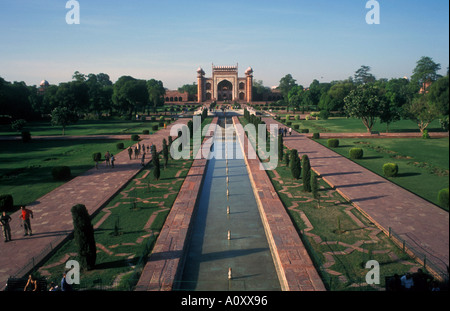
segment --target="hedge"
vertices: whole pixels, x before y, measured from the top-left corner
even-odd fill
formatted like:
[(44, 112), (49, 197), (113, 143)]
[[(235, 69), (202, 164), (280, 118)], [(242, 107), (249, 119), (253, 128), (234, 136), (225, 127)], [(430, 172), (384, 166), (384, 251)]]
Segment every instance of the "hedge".
[(9, 212), (13, 210), (14, 204), (12, 195), (8, 194), (3, 194), (5, 195), (0, 195), (0, 212), (6, 211), (4, 212)]
[(449, 208), (449, 188), (445, 188), (445, 189), (440, 190), (438, 194), (438, 202), (440, 207), (447, 209)]
[(353, 159), (359, 159), (363, 158), (364, 152), (363, 154), (363, 149), (359, 148), (351, 148), (349, 152), (350, 158)]
[(313, 133), (313, 134), (312, 138), (315, 139), (319, 139), (320, 137), (320, 133)]
[(121, 143), (117, 143), (116, 146), (118, 150), (123, 150), (124, 148), (124, 143), (120, 142)]
[(53, 167), (52, 172), (53, 179), (56, 180), (60, 181), (62, 180), (66, 180), (70, 179), (71, 175), (71, 171), (69, 167), (67, 166), (55, 166), (57, 167)]
[(309, 129), (301, 129), (301, 133), (309, 133)]
[(147, 135), (150, 133), (149, 130), (143, 130), (142, 134)]
[(328, 139), (327, 142), (328, 147), (332, 148), (336, 148), (339, 147), (339, 139), (333, 138), (332, 139)]
[(102, 154), (100, 153), (102, 152), (96, 152), (92, 154), (93, 160), (93, 161), (97, 162), (101, 161)]
[(157, 131), (158, 129), (158, 125), (153, 125), (152, 128), (153, 131)]
[(139, 141), (140, 137), (139, 135), (135, 134), (134, 133), (131, 137), (131, 140), (134, 141)]
[(386, 177), (393, 177), (397, 176), (398, 172), (398, 165), (394, 163), (387, 163), (383, 165), (383, 172)]
[(299, 124), (296, 124), (293, 126), (295, 130), (298, 130), (300, 126)]

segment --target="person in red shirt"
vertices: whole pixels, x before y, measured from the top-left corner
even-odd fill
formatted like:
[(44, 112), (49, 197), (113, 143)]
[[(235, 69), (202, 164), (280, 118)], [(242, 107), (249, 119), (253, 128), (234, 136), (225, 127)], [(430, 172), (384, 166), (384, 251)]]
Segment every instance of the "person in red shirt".
[(30, 217), (33, 218), (33, 212), (25, 207), (26, 206), (21, 206), (21, 212), (20, 219), (22, 219), (23, 225), (25, 232), (24, 236), (27, 236), (28, 234), (31, 236), (32, 236), (32, 232), (31, 228)]

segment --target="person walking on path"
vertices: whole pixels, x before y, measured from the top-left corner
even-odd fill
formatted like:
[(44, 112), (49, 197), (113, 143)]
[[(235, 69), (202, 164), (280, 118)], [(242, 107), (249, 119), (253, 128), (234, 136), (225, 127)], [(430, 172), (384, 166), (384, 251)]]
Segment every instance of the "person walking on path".
[(11, 217), (9, 215), (8, 216), (4, 210), (0, 219), (0, 224), (2, 227), (3, 234), (5, 239), (5, 242), (11, 241), (11, 229), (9, 223), (11, 221)]
[(145, 152), (143, 152), (141, 160), (141, 165), (144, 166), (145, 166)]
[(128, 149), (128, 151), (129, 159), (132, 160), (132, 157), (133, 151), (131, 147), (131, 145)]
[(25, 207), (26, 206), (21, 206), (21, 212), (20, 216), (19, 216), (23, 223), (24, 230), (25, 232), (24, 236), (30, 235), (31, 236), (32, 236), (32, 232), (30, 220), (30, 217), (33, 218), (33, 212)]
[(114, 164), (115, 158), (113, 154), (112, 153), (110, 159), (111, 163), (111, 167), (114, 168)]
[(105, 162), (106, 166), (109, 166), (110, 164), (110, 154), (108, 150), (105, 154)]
[(292, 134), (292, 128), (288, 128), (290, 129), (288, 130), (289, 132), (290, 137)]

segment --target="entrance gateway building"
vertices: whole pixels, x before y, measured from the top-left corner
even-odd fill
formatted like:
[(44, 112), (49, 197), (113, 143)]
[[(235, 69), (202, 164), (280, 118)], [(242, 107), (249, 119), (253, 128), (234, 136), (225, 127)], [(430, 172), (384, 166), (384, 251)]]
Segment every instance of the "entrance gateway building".
[(208, 101), (239, 101), (252, 102), (253, 69), (250, 66), (245, 72), (245, 77), (238, 77), (238, 65), (234, 66), (214, 66), (214, 63), (212, 66), (212, 77), (205, 77), (205, 73), (200, 66), (197, 71), (198, 101), (200, 103)]

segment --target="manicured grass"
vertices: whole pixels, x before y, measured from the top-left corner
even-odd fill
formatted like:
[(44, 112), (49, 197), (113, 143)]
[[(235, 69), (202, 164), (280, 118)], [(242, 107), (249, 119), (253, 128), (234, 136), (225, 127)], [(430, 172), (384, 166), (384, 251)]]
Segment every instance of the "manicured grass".
[[(318, 267), (323, 280), (329, 290), (336, 291), (384, 289), (385, 283), (385, 277), (397, 274), (401, 275), (412, 270), (417, 271), (418, 265), (392, 243), (385, 235), (327, 184), (319, 179), (320, 206), (312, 197), (311, 193), (305, 193), (302, 189), (302, 180), (293, 180), (290, 170), (284, 164), (278, 166), (275, 171), (268, 171), (269, 176), (296, 227), (300, 231), (302, 239), (314, 263)], [(380, 285), (367, 286), (364, 276), (370, 271), (364, 267), (369, 260), (377, 260), (380, 265)]]
[(116, 143), (123, 142), (125, 148), (131, 145), (131, 141), (100, 140), (92, 141), (73, 140), (59, 141), (38, 141), (36, 140), (25, 144), (20, 141), (0, 141), (0, 189), (0, 194), (12, 194), (13, 196), (15, 205), (28, 204), (63, 184), (64, 182), (58, 181), (54, 181), (51, 173), (52, 167), (64, 165), (69, 166), (73, 177), (77, 176), (94, 166), (92, 155), (95, 151), (103, 154), (108, 150), (114, 154), (120, 152), (116, 147)]
[[(92, 224), (98, 227), (95, 231), (95, 239), (97, 246), (97, 253), (96, 268), (91, 271), (82, 271), (80, 289), (94, 289), (99, 286), (99, 279), (104, 289), (115, 290), (132, 290), (138, 279), (140, 270), (145, 263), (145, 259), (151, 250), (158, 234), (161, 229), (185, 178), (192, 164), (192, 160), (170, 160), (167, 169), (161, 169), (161, 177), (159, 181), (155, 180), (151, 172), (151, 164), (140, 173), (97, 214), (92, 220)], [(44, 276), (50, 281), (59, 282), (66, 262), (71, 259), (77, 259), (77, 249), (73, 239), (67, 242), (39, 269), (39, 273)]]
[[(292, 127), (296, 124), (300, 124), (300, 129), (309, 129), (310, 132), (333, 133), (366, 133), (367, 131), (361, 120), (358, 119), (338, 117), (340, 118), (330, 118), (326, 120), (295, 120), (291, 118), (290, 122), (292, 122)], [(389, 132), (419, 132), (417, 124), (410, 120), (400, 120), (389, 125)], [(380, 132), (386, 132), (386, 124), (381, 124), (378, 119), (372, 130)], [(442, 131), (438, 121), (434, 121), (429, 125), (428, 130), (431, 131)], [(286, 115), (280, 115), (283, 121), (284, 121)], [(292, 113), (290, 116), (294, 116)]]
[[(98, 135), (109, 135), (142, 134), (143, 130), (149, 130), (150, 134), (154, 133), (151, 126), (159, 124), (159, 117), (157, 117), (155, 122), (147, 121), (144, 122), (140, 121), (106, 120), (102, 120), (88, 121), (82, 120), (73, 125), (68, 126), (65, 130), (65, 136)], [(25, 130), (29, 130), (32, 136), (58, 136), (62, 135), (62, 127), (53, 126), (48, 122), (31, 122), (26, 125)], [(21, 135), (17, 132), (11, 131), (9, 126), (3, 125), (0, 128), (0, 135)]]
[[(449, 187), (449, 138), (434, 139), (410, 138), (384, 139), (339, 139), (340, 143), (340, 147), (336, 148), (332, 148), (332, 150), (348, 158), (350, 148), (357, 147), (364, 149), (364, 155), (363, 159), (353, 161), (366, 168), (384, 177), (382, 168), (385, 163), (396, 163), (400, 169), (397, 177), (388, 178), (389, 180), (410, 191), (424, 198), (433, 203), (438, 204), (437, 198), (439, 190)], [(327, 147), (327, 139), (316, 140)]]

